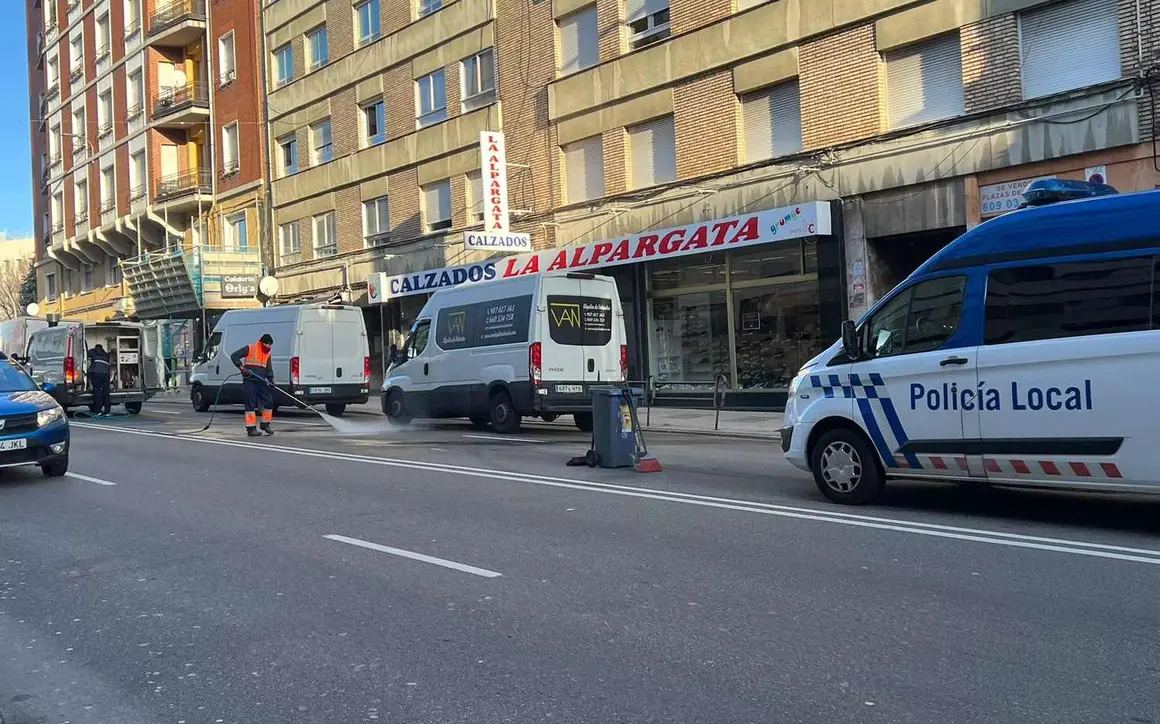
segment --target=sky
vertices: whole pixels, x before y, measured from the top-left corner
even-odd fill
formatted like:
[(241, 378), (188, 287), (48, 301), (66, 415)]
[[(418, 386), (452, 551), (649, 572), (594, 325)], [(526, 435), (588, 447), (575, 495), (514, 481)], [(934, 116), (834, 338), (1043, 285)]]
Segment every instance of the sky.
[(7, 230), (9, 237), (32, 236), (33, 228), (31, 161), (25, 22), (24, 7), (28, 5), (27, 0), (0, 0), (0, 96), (5, 102), (0, 108), (0, 231)]

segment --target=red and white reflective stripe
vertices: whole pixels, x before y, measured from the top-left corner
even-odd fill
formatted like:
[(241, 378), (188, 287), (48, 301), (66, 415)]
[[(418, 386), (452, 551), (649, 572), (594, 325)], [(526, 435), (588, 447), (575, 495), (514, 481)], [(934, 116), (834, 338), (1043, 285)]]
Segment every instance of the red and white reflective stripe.
[(1068, 460), (1030, 460), (1011, 458), (984, 458), (984, 466), (989, 473), (1000, 473), (1018, 476), (1041, 477), (1055, 477), (1109, 479), (1121, 479), (1122, 475), (1115, 463), (1106, 462), (1078, 461)]

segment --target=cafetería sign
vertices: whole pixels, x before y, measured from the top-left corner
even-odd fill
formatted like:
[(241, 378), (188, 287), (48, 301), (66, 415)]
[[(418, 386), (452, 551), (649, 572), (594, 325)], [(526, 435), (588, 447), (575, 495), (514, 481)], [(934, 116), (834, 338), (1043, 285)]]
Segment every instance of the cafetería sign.
[(597, 242), (505, 257), (477, 263), (391, 276), (384, 273), (373, 274), (368, 280), (370, 302), (376, 303), (403, 296), (433, 292), (438, 289), (468, 283), (557, 271), (594, 271), (604, 267), (673, 258), (702, 253), (743, 248), (786, 239), (830, 235), (832, 228), (830, 210), (828, 202), (812, 201), (802, 204)]

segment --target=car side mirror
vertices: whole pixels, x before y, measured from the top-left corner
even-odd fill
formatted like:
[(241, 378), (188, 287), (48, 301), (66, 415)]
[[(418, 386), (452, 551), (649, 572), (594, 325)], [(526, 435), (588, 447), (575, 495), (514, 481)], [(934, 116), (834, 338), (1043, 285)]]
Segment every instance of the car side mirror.
[(56, 391), (56, 387), (55, 383), (51, 382), (45, 382), (41, 384), (41, 389), (48, 394), (53, 395)]
[(860, 352), (858, 340), (857, 330), (852, 320), (847, 320), (842, 323), (841, 329), (842, 337), (842, 345), (845, 355), (851, 360), (856, 360), (860, 358)]

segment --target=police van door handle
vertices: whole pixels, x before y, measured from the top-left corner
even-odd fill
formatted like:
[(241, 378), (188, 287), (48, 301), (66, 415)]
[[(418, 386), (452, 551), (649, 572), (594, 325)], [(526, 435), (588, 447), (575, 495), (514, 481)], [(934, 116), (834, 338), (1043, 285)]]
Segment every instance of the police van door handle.
[(939, 366), (961, 365), (966, 364), (970, 361), (966, 358), (952, 356), (942, 360)]

